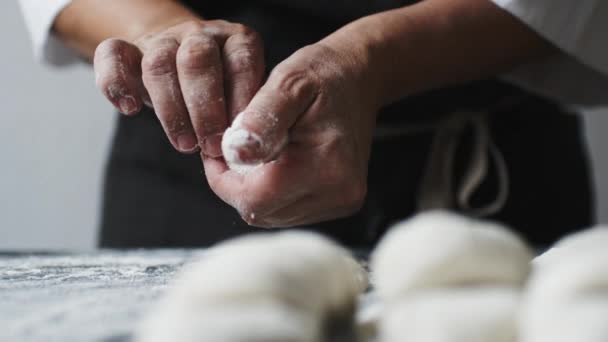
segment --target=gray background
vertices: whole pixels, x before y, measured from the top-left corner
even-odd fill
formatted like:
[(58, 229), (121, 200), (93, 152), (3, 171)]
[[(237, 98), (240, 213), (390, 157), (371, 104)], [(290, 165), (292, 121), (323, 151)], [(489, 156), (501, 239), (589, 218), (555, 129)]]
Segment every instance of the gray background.
[[(101, 187), (101, 177), (114, 123), (112, 109), (96, 91), (91, 70), (85, 66), (61, 70), (49, 70), (35, 63), (31, 53), (29, 39), (15, 1), (1, 1), (0, 6), (0, 40), (3, 44), (0, 50), (0, 249), (34, 248), (91, 249), (94, 245)], [(593, 158), (599, 204), (598, 217), (602, 222), (608, 221), (608, 176), (608, 153), (601, 148), (607, 140), (602, 133), (603, 128), (608, 128), (608, 112), (596, 111), (586, 114), (589, 141)]]

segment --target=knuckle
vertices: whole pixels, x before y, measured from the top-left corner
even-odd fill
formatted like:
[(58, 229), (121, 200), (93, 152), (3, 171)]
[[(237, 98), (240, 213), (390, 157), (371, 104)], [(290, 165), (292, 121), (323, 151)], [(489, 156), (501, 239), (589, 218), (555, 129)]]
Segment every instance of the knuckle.
[(95, 60), (116, 57), (114, 56), (120, 55), (123, 49), (125, 42), (115, 38), (111, 38), (103, 41), (97, 47), (95, 51)]
[(149, 49), (151, 50), (142, 57), (142, 73), (154, 76), (164, 75), (174, 73), (175, 62), (177, 47), (173, 44), (159, 44), (160, 46), (155, 49)]
[(187, 39), (183, 42), (177, 53), (177, 63), (179, 66), (188, 70), (201, 70), (213, 66), (219, 62), (219, 54), (217, 45), (213, 40), (202, 35), (194, 37), (194, 36)]
[(297, 99), (310, 97), (314, 94), (319, 93), (319, 86), (314, 78), (309, 75), (308, 73), (300, 71), (294, 71), (279, 67), (272, 72), (271, 76), (275, 81), (275, 88), (277, 92), (289, 98)]
[(210, 20), (206, 21), (207, 25), (208, 26), (220, 28), (224, 28), (233, 25), (233, 23), (223, 19), (212, 19), (214, 20)]
[(231, 30), (233, 34), (239, 34), (237, 35), (247, 36), (255, 34), (254, 30), (248, 26), (240, 23), (234, 23), (230, 24), (230, 30)]
[(201, 21), (195, 20), (189, 20), (178, 25), (180, 30), (187, 32), (194, 32), (192, 33), (200, 32), (204, 29), (204, 25)]
[(234, 74), (246, 73), (255, 70), (255, 66), (256, 60), (255, 53), (251, 49), (247, 48), (241, 48), (230, 52), (227, 55), (227, 59), (229, 62), (230, 72)]

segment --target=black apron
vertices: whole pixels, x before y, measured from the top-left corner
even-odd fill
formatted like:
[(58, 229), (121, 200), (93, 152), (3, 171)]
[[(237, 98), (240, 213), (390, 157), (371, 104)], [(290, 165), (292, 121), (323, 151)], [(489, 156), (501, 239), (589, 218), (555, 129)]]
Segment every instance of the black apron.
[[(591, 225), (592, 218), (591, 186), (581, 121), (577, 115), (566, 113), (559, 105), (497, 80), (481, 80), (463, 85), (433, 91), (407, 98), (383, 109), (379, 116), (379, 127), (395, 127), (424, 122), (459, 110), (490, 111), (488, 122), (493, 140), (505, 159), (509, 175), (509, 196), (501, 210), (489, 217), (509, 224), (533, 243), (547, 245), (566, 233)], [(206, 246), (230, 237), (258, 231), (243, 222), (234, 209), (225, 204), (213, 194), (205, 179), (199, 155), (182, 155), (171, 147), (154, 113), (146, 108), (136, 117), (120, 116), (107, 168), (104, 191), (100, 244), (104, 247), (181, 247)], [(368, 194), (363, 208), (354, 216), (303, 228), (319, 231), (349, 246), (370, 247), (377, 242), (390, 224), (408, 217), (416, 211), (416, 196), (425, 168), (433, 135), (432, 131), (411, 135), (397, 135), (374, 140), (369, 168)], [(302, 46), (316, 42), (350, 21), (368, 14), (404, 5), (404, 1), (297, 1), (265, 1), (225, 0), (220, 3), (201, 1), (184, 2), (207, 19), (223, 19), (248, 25), (258, 31), (264, 39), (268, 71)], [(492, 168), (476, 193), (474, 201), (485, 202), (496, 192), (497, 173)], [(473, 140), (465, 138), (456, 153), (456, 174), (464, 169)]]

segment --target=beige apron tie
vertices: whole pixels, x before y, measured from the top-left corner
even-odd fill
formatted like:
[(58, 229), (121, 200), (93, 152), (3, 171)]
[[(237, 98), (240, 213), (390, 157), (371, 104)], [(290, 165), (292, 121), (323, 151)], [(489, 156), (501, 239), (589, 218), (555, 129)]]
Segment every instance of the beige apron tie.
[[(471, 215), (481, 217), (491, 215), (501, 210), (504, 206), (508, 197), (509, 187), (509, 181), (507, 165), (501, 152), (492, 140), (487, 118), (488, 114), (484, 112), (459, 112), (449, 116), (434, 127), (435, 133), (426, 167), (417, 198), (417, 207), (418, 211), (437, 209), (457, 209)], [(455, 179), (454, 161), (457, 149), (466, 132), (467, 127), (471, 127), (474, 140), (469, 162), (464, 173), (461, 183), (455, 188)], [(498, 184), (498, 192), (494, 200), (479, 207), (473, 207), (472, 198), (481, 185), (488, 174), (490, 162), (494, 163), (497, 174)]]

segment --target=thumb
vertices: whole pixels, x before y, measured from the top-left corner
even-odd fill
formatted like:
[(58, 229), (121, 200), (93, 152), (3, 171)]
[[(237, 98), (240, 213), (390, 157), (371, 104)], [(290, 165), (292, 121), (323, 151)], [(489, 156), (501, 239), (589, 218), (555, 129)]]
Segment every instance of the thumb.
[(275, 70), (266, 83), (258, 92), (244, 111), (238, 115), (230, 127), (225, 132), (222, 143), (222, 147), (224, 158), (231, 169), (243, 169), (276, 159), (288, 142), (290, 129), (302, 114), (304, 114), (315, 100), (318, 93), (316, 84), (308, 76), (301, 74), (288, 74)]

